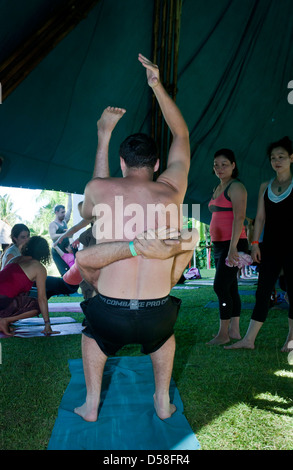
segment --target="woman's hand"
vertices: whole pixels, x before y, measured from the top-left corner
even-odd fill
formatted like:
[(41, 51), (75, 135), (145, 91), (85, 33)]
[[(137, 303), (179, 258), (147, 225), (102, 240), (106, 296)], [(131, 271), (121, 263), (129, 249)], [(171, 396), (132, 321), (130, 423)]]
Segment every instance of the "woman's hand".
[(261, 252), (258, 244), (253, 244), (251, 250), (251, 257), (252, 257), (254, 262), (260, 263), (261, 261)]
[(230, 248), (228, 252), (227, 258), (226, 258), (228, 265), (233, 266), (238, 266), (239, 259), (239, 255), (237, 249), (238, 248)]
[(60, 334), (60, 331), (52, 331), (50, 323), (45, 322), (45, 327), (43, 331), (42, 332), (45, 336), (49, 336), (53, 334)]

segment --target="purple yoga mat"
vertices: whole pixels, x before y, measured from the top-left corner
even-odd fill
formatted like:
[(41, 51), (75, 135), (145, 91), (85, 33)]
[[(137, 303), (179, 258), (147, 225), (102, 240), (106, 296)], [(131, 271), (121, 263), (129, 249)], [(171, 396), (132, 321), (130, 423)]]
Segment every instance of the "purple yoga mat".
[(49, 302), (48, 304), (49, 308), (49, 312), (68, 312), (77, 313), (82, 312), (82, 310), (79, 302), (73, 302), (55, 303), (51, 303)]
[[(44, 325), (39, 325), (35, 326), (29, 326), (17, 328), (13, 336), (7, 336), (0, 331), (0, 338), (9, 338), (18, 337), (22, 338), (41, 337), (46, 337), (42, 332), (44, 328)], [(50, 338), (53, 338), (65, 335), (77, 334), (81, 334), (81, 332), (84, 328), (81, 323), (76, 323), (58, 324), (52, 325), (52, 331), (59, 331), (59, 334), (55, 334), (50, 336)]]

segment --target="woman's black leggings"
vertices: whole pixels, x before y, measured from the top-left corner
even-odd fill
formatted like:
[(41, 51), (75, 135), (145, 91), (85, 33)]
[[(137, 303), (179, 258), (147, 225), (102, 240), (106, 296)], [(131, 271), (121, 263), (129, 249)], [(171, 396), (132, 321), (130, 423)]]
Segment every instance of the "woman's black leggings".
[[(241, 310), (241, 302), (238, 290), (238, 283), (237, 279), (238, 267), (230, 267), (226, 266), (225, 262), (230, 246), (230, 241), (225, 241), (221, 242), (213, 242), (214, 248), (214, 255), (216, 270), (214, 281), (214, 290), (218, 298), (219, 304), (220, 320), (228, 320), (232, 317), (239, 317)], [(247, 239), (240, 239), (237, 246), (238, 251), (248, 252), (248, 244)]]
[(284, 278), (289, 301), (289, 311), (288, 315), (290, 319), (293, 319), (293, 253), (287, 252), (285, 254), (271, 251), (261, 247), (261, 261), (259, 269), (258, 287), (256, 293), (256, 302), (251, 319), (263, 323), (267, 318), (269, 307), (270, 297), (280, 274), (282, 267), (284, 272)]

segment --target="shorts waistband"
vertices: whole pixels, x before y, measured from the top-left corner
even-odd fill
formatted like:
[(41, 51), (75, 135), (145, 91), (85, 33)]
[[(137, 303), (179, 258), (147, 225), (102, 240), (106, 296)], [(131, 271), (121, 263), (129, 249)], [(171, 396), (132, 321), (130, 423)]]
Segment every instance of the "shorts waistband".
[(105, 303), (110, 306), (116, 306), (132, 310), (137, 310), (146, 308), (148, 309), (154, 307), (158, 307), (164, 305), (169, 300), (169, 295), (163, 298), (151, 299), (145, 299), (141, 300), (137, 299), (119, 299), (108, 297), (98, 294), (98, 298)]

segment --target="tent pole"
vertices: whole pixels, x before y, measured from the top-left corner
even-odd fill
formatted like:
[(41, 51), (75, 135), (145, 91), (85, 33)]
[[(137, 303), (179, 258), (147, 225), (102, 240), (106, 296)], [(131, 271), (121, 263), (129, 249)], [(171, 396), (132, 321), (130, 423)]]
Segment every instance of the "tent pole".
[[(153, 38), (153, 61), (158, 64), (160, 69), (161, 79), (167, 91), (175, 101), (177, 90), (177, 76), (181, 13), (182, 9), (182, 0), (154, 0), (154, 15)], [(152, 102), (152, 135), (156, 141), (158, 146), (161, 164), (160, 167), (160, 173), (166, 169), (167, 163), (167, 156), (170, 143), (170, 132), (163, 118), (161, 111), (157, 105), (153, 95)]]

